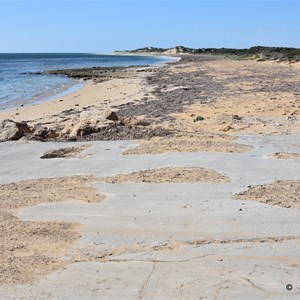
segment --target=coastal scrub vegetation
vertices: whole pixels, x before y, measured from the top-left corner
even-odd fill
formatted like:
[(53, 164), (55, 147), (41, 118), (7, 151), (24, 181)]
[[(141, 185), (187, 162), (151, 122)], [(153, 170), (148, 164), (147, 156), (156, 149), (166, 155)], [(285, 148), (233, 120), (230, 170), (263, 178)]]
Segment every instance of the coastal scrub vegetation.
[(295, 62), (300, 61), (300, 49), (296, 48), (286, 47), (276, 47), (256, 46), (249, 48), (240, 49), (230, 48), (190, 48), (182, 46), (177, 46), (173, 48), (162, 48), (150, 47), (140, 48), (135, 50), (115, 51), (117, 52), (140, 53), (164, 53), (187, 54), (203, 54), (220, 55), (224, 55), (231, 58), (244, 59), (248, 59), (267, 60), (290, 61)]
[(199, 115), (194, 119), (194, 122), (203, 121), (204, 119), (204, 117)]

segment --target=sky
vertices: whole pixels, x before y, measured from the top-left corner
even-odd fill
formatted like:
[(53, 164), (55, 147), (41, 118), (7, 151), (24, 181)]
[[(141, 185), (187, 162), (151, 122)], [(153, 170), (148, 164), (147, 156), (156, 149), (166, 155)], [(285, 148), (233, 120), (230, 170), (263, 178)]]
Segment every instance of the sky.
[(215, 47), (246, 48), (257, 45), (272, 46), (300, 47), (300, 0), (218, 0), (82, 0), (0, 0), (0, 53), (23, 52), (72, 52), (107, 53), (117, 50), (134, 49), (149, 46), (167, 48), (179, 45), (195, 48)]

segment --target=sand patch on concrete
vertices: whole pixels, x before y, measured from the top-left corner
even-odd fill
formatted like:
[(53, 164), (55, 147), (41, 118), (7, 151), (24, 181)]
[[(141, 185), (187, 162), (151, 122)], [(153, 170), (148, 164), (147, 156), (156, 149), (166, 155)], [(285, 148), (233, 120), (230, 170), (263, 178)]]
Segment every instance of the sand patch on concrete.
[(277, 152), (279, 153), (275, 153), (270, 156), (271, 157), (277, 159), (300, 159), (300, 153), (293, 153)]
[(61, 268), (67, 264), (67, 258), (63, 258), (65, 250), (73, 243), (79, 239), (80, 225), (61, 222), (23, 222), (19, 220), (10, 213), (0, 212), (1, 243), (0, 250), (0, 284), (18, 284), (31, 283), (40, 278), (41, 278), (54, 271)]
[(96, 190), (90, 187), (93, 182), (97, 181), (95, 177), (91, 176), (72, 176), (74, 177), (52, 178), (46, 178), (34, 180), (20, 181), (21, 182), (0, 185), (0, 192), (1, 196), (0, 207), (0, 284), (17, 284), (30, 283), (66, 265), (69, 259), (66, 250), (73, 243), (79, 240), (80, 225), (75, 223), (57, 222), (31, 222), (19, 220), (14, 214), (15, 210), (23, 207), (46, 203), (73, 200), (77, 200), (91, 202), (100, 202), (105, 197), (96, 193)]
[(235, 143), (233, 142), (234, 138), (218, 135), (209, 134), (203, 135), (187, 135), (182, 136), (167, 138), (153, 138), (150, 140), (141, 140), (138, 147), (126, 150), (123, 154), (126, 155), (134, 155), (153, 154), (157, 154), (169, 152), (210, 152), (241, 153), (249, 151), (253, 148), (246, 145)]
[(230, 178), (213, 170), (203, 168), (185, 167), (167, 167), (163, 168), (135, 172), (128, 174), (123, 174), (111, 177), (103, 178), (103, 180), (109, 183), (124, 183), (128, 182), (141, 183), (153, 183), (157, 184), (164, 183), (180, 183), (187, 182), (194, 183), (192, 182), (209, 183), (226, 183), (230, 182)]
[(250, 200), (262, 202), (271, 205), (275, 205), (286, 208), (300, 208), (300, 197), (299, 199), (300, 191), (300, 180), (279, 180), (273, 183), (262, 185), (250, 186), (247, 191), (242, 192), (234, 195), (233, 198), (239, 200)]
[(40, 158), (44, 159), (59, 158), (85, 158), (86, 156), (81, 155), (81, 152), (90, 148), (91, 148), (91, 145), (81, 145), (83, 146), (68, 147), (51, 150), (45, 152)]
[(0, 185), (1, 200), (0, 205), (0, 209), (5, 210), (17, 209), (22, 207), (36, 205), (42, 203), (49, 203), (72, 200), (75, 200), (91, 202), (98, 202), (103, 200), (105, 196), (97, 194), (95, 189), (88, 187), (98, 179), (93, 176), (70, 176), (72, 177), (67, 177), (45, 178), (22, 181), (15, 183)]

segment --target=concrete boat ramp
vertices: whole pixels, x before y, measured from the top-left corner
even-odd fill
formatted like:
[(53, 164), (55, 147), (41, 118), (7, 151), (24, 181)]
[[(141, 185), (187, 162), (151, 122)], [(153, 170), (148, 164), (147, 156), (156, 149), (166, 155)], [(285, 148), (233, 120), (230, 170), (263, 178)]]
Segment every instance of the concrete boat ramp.
[[(10, 142), (0, 144), (0, 184), (31, 179), (77, 175), (93, 175), (99, 178), (143, 170), (167, 167), (202, 167), (212, 169), (229, 177), (232, 182), (219, 184), (191, 183), (171, 183), (157, 184), (135, 183), (114, 183), (97, 182), (94, 187), (107, 197), (101, 203), (90, 203), (79, 201), (69, 201), (57, 203), (45, 203), (18, 210), (17, 215), (23, 221), (61, 221), (82, 223), (81, 239), (68, 250), (70, 256), (80, 253), (77, 260), (31, 284), (0, 286), (0, 299), (300, 299), (300, 209), (284, 208), (253, 201), (233, 200), (232, 195), (247, 189), (249, 185), (270, 183), (277, 180), (300, 179), (300, 159), (277, 160), (269, 156), (276, 152), (300, 152), (299, 136), (271, 136), (265, 137), (243, 136), (236, 142), (253, 146), (253, 150), (245, 153), (170, 153), (154, 155), (124, 156), (121, 152), (136, 145), (130, 141), (112, 142), (89, 142), (93, 146), (84, 152), (88, 155), (83, 159), (73, 158), (40, 159), (41, 154), (50, 149), (70, 146), (70, 143)], [(81, 144), (72, 142), (71, 146)]]

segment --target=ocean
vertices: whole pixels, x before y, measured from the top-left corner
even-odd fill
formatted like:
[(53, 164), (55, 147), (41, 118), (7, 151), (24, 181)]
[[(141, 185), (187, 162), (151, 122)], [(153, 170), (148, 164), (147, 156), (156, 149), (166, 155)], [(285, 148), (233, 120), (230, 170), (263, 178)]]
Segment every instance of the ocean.
[(58, 53), (38, 53), (32, 54), (28, 53), (24, 54), (0, 54), (0, 110), (13, 108), (21, 105), (27, 105), (43, 101), (70, 93), (82, 87), (83, 83), (77, 80), (71, 79), (65, 76), (55, 75), (40, 75), (32, 74), (32, 72), (40, 72), (50, 70), (75, 68), (94, 67), (127, 66), (156, 64), (172, 60), (170, 59), (161, 57), (149, 56), (115, 55), (66, 53), (62, 54)]

